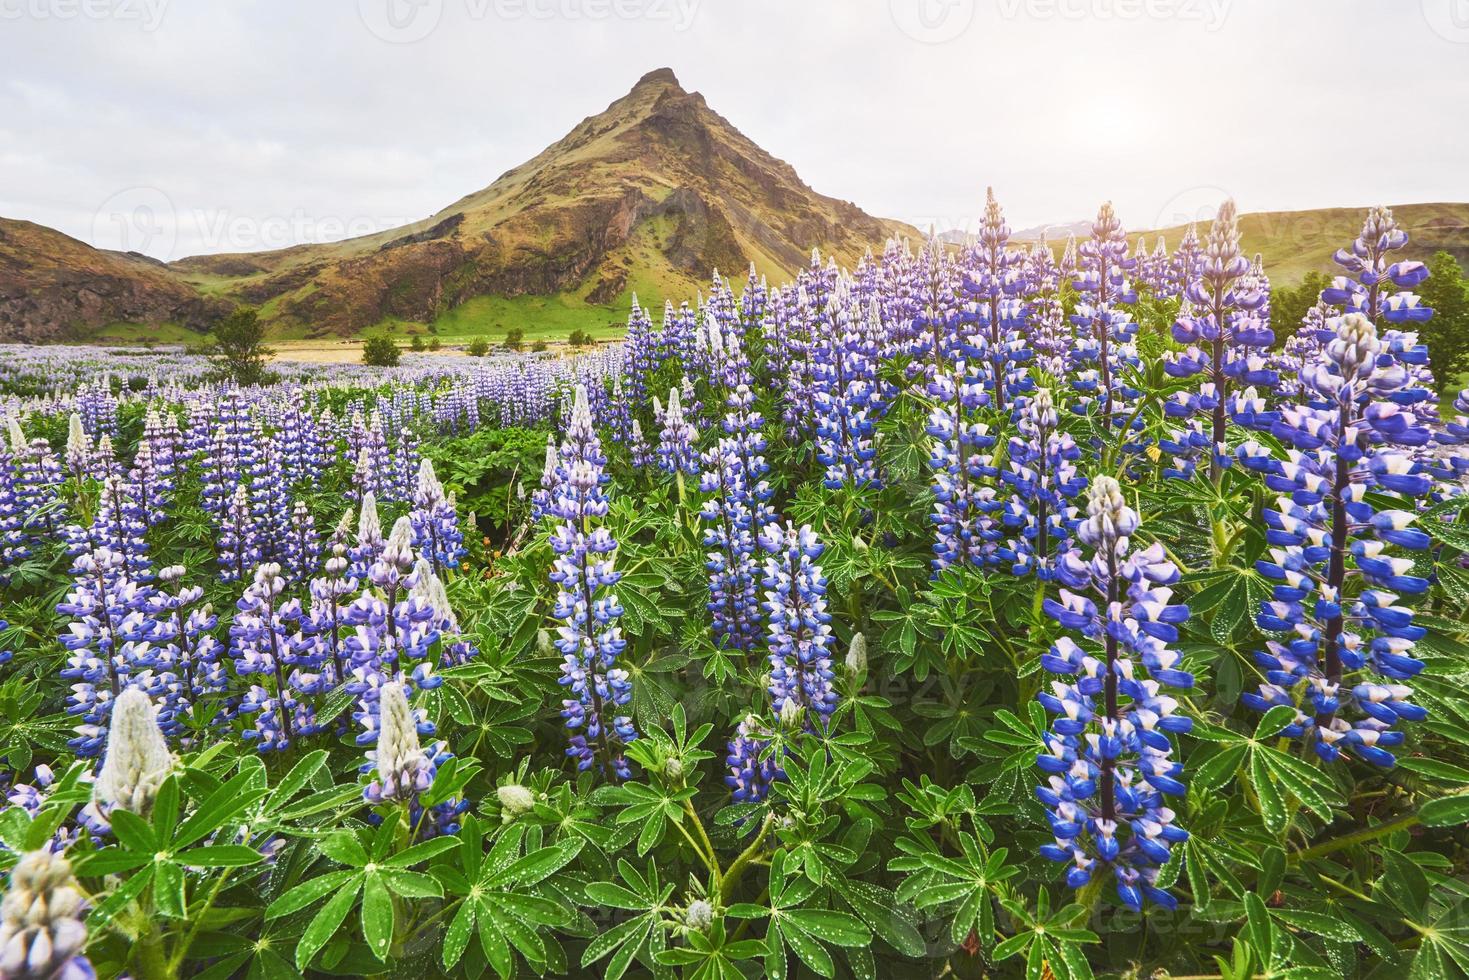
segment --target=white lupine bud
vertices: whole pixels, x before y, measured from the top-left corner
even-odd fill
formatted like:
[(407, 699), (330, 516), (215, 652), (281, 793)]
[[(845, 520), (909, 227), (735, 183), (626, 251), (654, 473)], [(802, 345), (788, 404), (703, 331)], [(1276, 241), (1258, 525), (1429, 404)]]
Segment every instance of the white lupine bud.
[(90, 456), (92, 448), (90, 440), (85, 431), (80, 415), (74, 411), (70, 416), (65, 455), (67, 466), (74, 471), (78, 471), (85, 467), (86, 463)]
[(160, 786), (173, 767), (174, 759), (156, 719), (156, 710), (149, 696), (139, 688), (129, 688), (118, 695), (113, 705), (104, 763), (93, 788), (94, 799), (110, 807), (123, 809), (147, 817)]
[(400, 567), (413, 563), (413, 527), (410, 519), (405, 516), (399, 518), (395, 523), (384, 547), (383, 558), (389, 563)]
[(780, 711), (780, 721), (784, 727), (793, 729), (799, 725), (804, 711), (803, 706), (791, 698), (787, 698)]
[(63, 854), (40, 849), (23, 855), (12, 870), (9, 886), (0, 905), (0, 978), (79, 978), (93, 975), (85, 959), (77, 961), (86, 942), (86, 928), (82, 922), (83, 896), (77, 887), (69, 863)]
[(7, 420), (8, 435), (12, 452), (19, 455), (26, 449), (26, 441), (18, 419), (11, 415)]
[(396, 682), (389, 682), (383, 685), (380, 694), (380, 728), (375, 757), (376, 768), (383, 785), (383, 797), (391, 797), (427, 788), (426, 779), (419, 779), (427, 770), (426, 760), (417, 731), (417, 723), (402, 685)]
[(868, 668), (867, 643), (864, 633), (857, 632), (853, 637), (849, 646), (845, 662), (847, 668), (854, 676), (861, 676), (865, 674)]
[(535, 648), (538, 656), (551, 656), (555, 654), (555, 649), (551, 635), (549, 631), (545, 629), (541, 629), (537, 631)]
[(444, 497), (443, 486), (437, 477), (430, 459), (424, 458), (420, 464), (417, 481), (418, 494), (427, 500), (436, 501)]
[(706, 899), (697, 899), (689, 903), (684, 918), (688, 928), (701, 932), (706, 931), (713, 921), (713, 907)]
[(671, 779), (678, 779), (682, 777), (684, 770), (683, 762), (677, 757), (666, 760), (664, 764), (664, 773)]
[(503, 821), (507, 823), (511, 822), (520, 816), (531, 811), (535, 804), (535, 797), (532, 791), (524, 786), (512, 783), (500, 786), (495, 792), (501, 808)]
[(382, 531), (377, 509), (375, 494), (370, 490), (363, 494), (358, 520), (357, 540), (359, 545), (370, 545), (374, 547), (382, 540)]

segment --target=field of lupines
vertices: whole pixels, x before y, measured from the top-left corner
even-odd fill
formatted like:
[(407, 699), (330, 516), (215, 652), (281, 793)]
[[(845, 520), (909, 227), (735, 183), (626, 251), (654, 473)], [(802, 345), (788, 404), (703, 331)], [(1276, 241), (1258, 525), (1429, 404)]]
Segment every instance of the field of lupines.
[(715, 281), (699, 302), (631, 314), (625, 344), (573, 358), (419, 359), (394, 370), (296, 368), (264, 388), (220, 383), (202, 358), (39, 348), (5, 358), (0, 459), (0, 763), (7, 803), (0, 813), (0, 978), (602, 975), (684, 977), (1453, 977), (1469, 972), (1469, 567), (1469, 392), (1445, 420), (1415, 325), (1433, 315), (1412, 295), (1425, 267), (1397, 258), (1408, 237), (1381, 208), (1337, 257), (1342, 272), (1291, 338), (1271, 333), (1267, 271), (1241, 254), (1233, 204), (1176, 250), (1131, 248), (1109, 205), (1065, 254), (1015, 244), (992, 198), (978, 239), (960, 248), (892, 246), (848, 272), (818, 258), (790, 285)]

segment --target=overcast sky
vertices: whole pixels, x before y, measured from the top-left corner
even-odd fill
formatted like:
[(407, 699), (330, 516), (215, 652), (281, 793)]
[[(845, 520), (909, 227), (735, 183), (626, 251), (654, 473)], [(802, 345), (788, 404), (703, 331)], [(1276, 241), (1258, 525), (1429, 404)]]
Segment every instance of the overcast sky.
[(971, 228), (990, 183), (1015, 227), (1088, 218), (1109, 197), (1130, 228), (1171, 224), (1205, 212), (1231, 194), (1245, 211), (1469, 199), (1469, 0), (280, 0), (0, 0), (0, 215), (42, 222), (98, 246), (137, 249), (162, 258), (334, 239), (417, 220), (493, 180), (623, 94), (644, 72), (665, 65), (757, 143), (789, 162), (817, 190), (923, 227)]

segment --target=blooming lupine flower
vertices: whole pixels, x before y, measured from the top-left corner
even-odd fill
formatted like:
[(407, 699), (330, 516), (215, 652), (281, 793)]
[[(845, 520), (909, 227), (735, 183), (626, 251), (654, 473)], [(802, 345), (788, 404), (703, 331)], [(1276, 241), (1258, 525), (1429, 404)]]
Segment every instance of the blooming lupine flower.
[(1049, 778), (1036, 794), (1048, 810), (1055, 843), (1041, 847), (1042, 856), (1070, 865), (1065, 878), (1074, 889), (1086, 885), (1098, 871), (1111, 870), (1120, 900), (1138, 910), (1146, 898), (1172, 909), (1177, 900), (1156, 885), (1160, 867), (1167, 862), (1173, 844), (1186, 839), (1164, 797), (1183, 795), (1182, 766), (1172, 760), (1170, 735), (1189, 731), (1192, 721), (1177, 712), (1177, 700), (1162, 693), (1165, 687), (1191, 688), (1192, 676), (1178, 668), (1180, 655), (1167, 645), (1177, 639), (1177, 625), (1188, 618), (1188, 608), (1170, 602), (1179, 573), (1158, 544), (1132, 551), (1129, 538), (1139, 527), (1139, 516), (1127, 506), (1117, 481), (1101, 476), (1093, 482), (1086, 516), (1077, 534), (1092, 551), (1089, 561), (1073, 554), (1059, 565), (1060, 598), (1044, 600), (1045, 613), (1086, 642), (1085, 649), (1069, 636), (1060, 637), (1041, 661), (1046, 672), (1073, 680), (1056, 680), (1038, 699), (1055, 718), (1036, 762)]
[(1018, 428), (1022, 437), (1011, 437), (1008, 448), (1008, 468), (1000, 476), (1014, 491), (1001, 513), (1004, 527), (1021, 534), (1001, 555), (1011, 561), (1014, 574), (1033, 572), (1044, 581), (1052, 577), (1054, 562), (1071, 550), (1069, 540), (1076, 522), (1075, 509), (1070, 502), (1086, 487), (1086, 479), (1078, 474), (1076, 464), (1082, 453), (1070, 435), (1059, 431), (1059, 417), (1049, 388), (1038, 388), (1024, 403), (1018, 415)]
[(414, 544), (428, 560), (434, 569), (457, 568), (466, 551), (463, 546), (463, 535), (458, 526), (458, 518), (452, 503), (435, 473), (431, 460), (422, 459), (413, 496), (413, 509), (409, 515), (414, 533)]
[(1123, 424), (1127, 402), (1140, 394), (1125, 383), (1122, 370), (1138, 362), (1134, 343), (1137, 325), (1121, 306), (1137, 301), (1127, 275), (1133, 263), (1127, 252), (1127, 240), (1110, 202), (1103, 204), (1093, 225), (1091, 237), (1079, 246), (1079, 266), (1075, 287), (1082, 295), (1071, 318), (1078, 328), (1077, 360), (1097, 367), (1080, 372), (1071, 384), (1083, 397), (1077, 407), (1084, 412), (1093, 400), (1105, 431)]
[(550, 579), (559, 589), (551, 615), (561, 622), (555, 645), (564, 657), (560, 682), (573, 696), (563, 700), (562, 717), (573, 732), (567, 753), (583, 771), (598, 764), (606, 774), (625, 779), (631, 775), (621, 746), (637, 737), (630, 717), (615, 712), (630, 702), (632, 691), (627, 672), (614, 664), (626, 645), (616, 621), (623, 611), (611, 589), (621, 579), (612, 562), (617, 543), (600, 523), (609, 509), (602, 487), (606, 462), (590, 415), (584, 387), (578, 386), (557, 469), (558, 482), (548, 505), (549, 514), (559, 521), (549, 540), (555, 557)]
[(996, 408), (1003, 412), (1026, 380), (1022, 364), (1032, 356), (1024, 341), (1024, 305), (1019, 297), (1024, 281), (1022, 273), (1026, 255), (1008, 248), (1010, 229), (991, 189), (987, 188), (986, 206), (977, 241), (971, 251), (973, 266), (964, 283), (967, 292), (976, 299), (980, 344), (975, 355), (986, 367), (986, 384)]
[(87, 941), (87, 930), (84, 922), (85, 902), (66, 857), (47, 848), (24, 854), (11, 871), (8, 887), (0, 904), (0, 976), (12, 980), (95, 980), (96, 973), (83, 952)]
[(237, 676), (253, 682), (239, 705), (239, 712), (255, 716), (254, 727), (244, 731), (244, 738), (255, 743), (260, 752), (277, 751), (288, 749), (298, 732), (315, 730), (314, 712), (310, 702), (298, 696), (291, 674), (294, 653), (291, 623), (300, 616), (299, 602), (283, 598), (286, 583), (278, 564), (266, 563), (255, 570), (253, 581), (236, 604), (237, 612), (229, 628), (231, 650)]
[(935, 375), (926, 386), (935, 403), (926, 430), (930, 438), (930, 464), (934, 471), (935, 508), (932, 518), (937, 529), (932, 564), (935, 575), (952, 566), (980, 566), (990, 561), (1001, 534), (995, 525), (994, 514), (999, 508), (990, 480), (997, 474), (988, 451), (996, 443), (986, 424), (974, 420), (975, 410), (990, 401), (979, 375), (973, 372), (966, 361), (959, 360), (952, 369)]
[(158, 588), (144, 597), (144, 608), (155, 624), (152, 637), (156, 665), (160, 673), (159, 725), (170, 737), (182, 734), (185, 719), (202, 698), (223, 693), (229, 683), (220, 659), (224, 649), (213, 634), (219, 621), (210, 604), (201, 602), (204, 592), (201, 587), (180, 586), (173, 592), (167, 591), (186, 574), (183, 566), (170, 566), (158, 571)]
[(1253, 282), (1246, 281), (1250, 265), (1240, 252), (1240, 238), (1234, 201), (1224, 201), (1207, 237), (1198, 278), (1187, 283), (1184, 293), (1190, 306), (1181, 312), (1171, 331), (1176, 342), (1190, 345), (1183, 354), (1170, 357), (1164, 367), (1175, 378), (1204, 373), (1208, 379), (1197, 394), (1189, 393), (1182, 400), (1169, 403), (1164, 410), (1173, 418), (1207, 413), (1210, 421), (1211, 476), (1216, 482), (1230, 459), (1225, 443), (1232, 400), (1231, 384), (1274, 386), (1278, 378), (1262, 356), (1275, 338), (1261, 312), (1265, 297)]
[(156, 709), (146, 693), (134, 686), (119, 694), (114, 705), (104, 761), (93, 788), (94, 798), (105, 814), (120, 808), (144, 817), (149, 816), (160, 786), (173, 768), (174, 760), (158, 722)]
[(812, 378), (816, 458), (825, 468), (825, 485), (828, 489), (875, 487), (881, 486), (876, 465), (875, 424), (886, 406), (877, 373), (877, 352), (875, 342), (860, 328), (861, 310), (853, 310), (847, 302), (839, 300), (834, 303), (832, 328), (822, 333), (813, 343)]
[(832, 638), (825, 598), (826, 580), (816, 561), (825, 549), (809, 525), (800, 526), (771, 524), (761, 530), (759, 542), (766, 554), (763, 580), (767, 621), (767, 643), (771, 667), (769, 686), (773, 709), (778, 715), (789, 705), (810, 710), (824, 727), (837, 704), (830, 652)]
[(734, 738), (729, 741), (725, 761), (726, 769), (725, 782), (731, 789), (733, 801), (737, 803), (759, 803), (767, 797), (773, 783), (786, 777), (776, 761), (773, 752), (768, 752), (771, 735), (763, 730), (761, 720), (753, 715), (747, 715), (738, 725)]
[(149, 639), (154, 630), (141, 609), (147, 594), (128, 574), (126, 557), (105, 546), (89, 547), (76, 556), (72, 568), (73, 586), (56, 610), (72, 620), (59, 639), (69, 656), (59, 675), (72, 683), (66, 712), (79, 718), (81, 724), (69, 744), (80, 757), (97, 756), (104, 746), (112, 702), (130, 682), (146, 687), (150, 682), (149, 669), (153, 663)]
[(697, 434), (693, 425), (685, 420), (679, 388), (672, 388), (669, 393), (668, 402), (664, 410), (658, 452), (660, 468), (671, 474), (697, 474), (695, 445)]
[(320, 536), (317, 532), (313, 515), (304, 501), (297, 500), (292, 507), (290, 523), (287, 529), (283, 543), (283, 556), (293, 581), (302, 581), (309, 577), (320, 561), (322, 546)]
[(712, 617), (716, 646), (747, 652), (756, 646), (760, 632), (759, 602), (756, 589), (756, 529), (751, 505), (753, 501), (736, 441), (727, 437), (702, 455), (700, 490), (708, 495), (699, 514), (706, 523), (702, 544), (708, 549), (706, 565), (710, 579), (710, 597), (707, 605)]
[[(1391, 548), (1421, 550), (1431, 544), (1427, 534), (1411, 527), (1417, 500), (1432, 490), (1433, 479), (1406, 454), (1392, 447), (1422, 445), (1429, 436), (1402, 407), (1417, 397), (1407, 386), (1409, 375), (1388, 351), (1368, 317), (1355, 311), (1335, 319), (1336, 337), (1303, 373), (1310, 404), (1284, 408), (1271, 433), (1291, 447), (1286, 459), (1276, 459), (1251, 442), (1240, 447), (1241, 462), (1264, 475), (1267, 487), (1283, 494), (1275, 509), (1265, 510), (1270, 559), (1257, 562), (1257, 569), (1278, 583), (1256, 620), (1263, 631), (1285, 635), (1255, 656), (1267, 674), (1258, 694), (1244, 695), (1246, 705), (1263, 712), (1280, 703), (1295, 706), (1302, 686), (1309, 704), (1281, 734), (1303, 738), (1324, 761), (1335, 761), (1345, 752), (1382, 767), (1394, 764), (1390, 748), (1403, 743), (1403, 732), (1392, 730), (1397, 721), (1420, 721), (1427, 712), (1409, 701), (1409, 682), (1424, 666), (1410, 652), (1424, 632), (1398, 598), (1427, 591), (1429, 581), (1412, 574), (1412, 560), (1392, 555)], [(1366, 491), (1403, 501), (1402, 508), (1378, 509), (1366, 496)]]
[(425, 749), (420, 742), (418, 717), (410, 706), (405, 688), (400, 683), (390, 682), (381, 687), (377, 716), (378, 731), (362, 771), (372, 773), (372, 781), (364, 788), (364, 797), (370, 804), (401, 803), (407, 805), (409, 825), (416, 837), (425, 838), (456, 833), (458, 829), (457, 817), (468, 808), (468, 800), (451, 800), (426, 809), (419, 799), (431, 786), (439, 768), (451, 758), (445, 743), (441, 741)]

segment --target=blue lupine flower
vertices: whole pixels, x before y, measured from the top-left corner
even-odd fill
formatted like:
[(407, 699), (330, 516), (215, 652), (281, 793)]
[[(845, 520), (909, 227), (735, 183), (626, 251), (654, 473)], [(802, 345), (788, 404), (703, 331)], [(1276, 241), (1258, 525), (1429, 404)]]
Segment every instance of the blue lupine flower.
[(467, 552), (463, 545), (464, 536), (458, 525), (458, 518), (454, 504), (435, 474), (431, 460), (425, 459), (421, 462), (413, 498), (413, 509), (409, 515), (414, 531), (414, 543), (435, 570), (457, 568)]
[(952, 368), (933, 375), (926, 388), (935, 403), (926, 430), (930, 438), (930, 464), (934, 471), (935, 508), (932, 518), (937, 528), (932, 566), (936, 575), (951, 566), (982, 566), (993, 562), (1002, 533), (996, 525), (995, 515), (1001, 507), (991, 482), (997, 473), (988, 450), (996, 443), (986, 424), (974, 420), (975, 410), (990, 401), (981, 379), (964, 360), (957, 361)]
[(469, 801), (457, 797), (425, 809), (420, 797), (430, 789), (439, 769), (452, 758), (443, 740), (425, 749), (419, 741), (420, 709), (416, 711), (410, 707), (404, 686), (391, 682), (381, 686), (379, 711), (374, 717), (378, 727), (362, 771), (373, 777), (362, 793), (369, 804), (401, 803), (407, 805), (409, 826), (414, 837), (423, 839), (455, 833), (459, 829), (458, 817), (469, 808)]
[(767, 621), (767, 643), (771, 667), (769, 687), (774, 712), (779, 716), (789, 704), (798, 709), (809, 709), (824, 727), (839, 699), (833, 687), (830, 617), (826, 610), (826, 580), (817, 561), (824, 548), (809, 525), (799, 527), (772, 523), (761, 529), (758, 541), (766, 554), (763, 580)]
[(680, 389), (676, 387), (670, 390), (668, 402), (663, 411), (658, 455), (660, 468), (671, 474), (696, 474), (698, 470), (695, 443), (698, 437), (694, 426), (686, 420), (681, 399)]
[(1029, 383), (1023, 364), (1033, 356), (1025, 342), (1026, 309), (1019, 297), (1025, 286), (1024, 270), (1026, 254), (1008, 249), (1010, 230), (991, 189), (987, 188), (986, 206), (976, 243), (965, 253), (972, 267), (966, 271), (964, 286), (968, 294), (977, 301), (975, 309), (978, 331), (977, 358), (985, 367), (987, 389), (997, 410), (1004, 412), (1017, 394), (1024, 391)]
[[(1283, 408), (1271, 433), (1290, 447), (1285, 459), (1275, 458), (1251, 441), (1239, 448), (1240, 462), (1263, 475), (1267, 487), (1282, 494), (1275, 508), (1264, 511), (1271, 557), (1256, 564), (1260, 572), (1278, 583), (1256, 619), (1263, 632), (1284, 634), (1255, 655), (1267, 678), (1257, 693), (1241, 697), (1248, 706), (1262, 712), (1281, 704), (1298, 706), (1301, 686), (1309, 704), (1281, 734), (1304, 739), (1323, 760), (1334, 761), (1344, 752), (1383, 767), (1395, 763), (1390, 748), (1402, 744), (1403, 732), (1392, 730), (1397, 720), (1420, 721), (1427, 713), (1408, 700), (1412, 692), (1406, 685), (1424, 666), (1410, 652), (1425, 630), (1412, 624), (1412, 611), (1398, 604), (1400, 595), (1426, 592), (1429, 580), (1413, 575), (1412, 560), (1392, 556), (1389, 546), (1421, 551), (1431, 543), (1427, 535), (1411, 527), (1417, 500), (1431, 491), (1434, 482), (1423, 466), (1393, 446), (1420, 446), (1429, 436), (1405, 407), (1416, 399), (1408, 375), (1365, 314), (1354, 312), (1332, 319), (1337, 335), (1301, 376), (1308, 404)], [(1366, 497), (1366, 491), (1403, 500), (1402, 508), (1380, 510)], [(1375, 243), (1366, 249), (1372, 265), (1380, 261)], [(1377, 242), (1393, 242), (1389, 230)]]
[(1164, 796), (1183, 796), (1182, 766), (1171, 759), (1171, 736), (1190, 730), (1191, 720), (1177, 713), (1177, 700), (1162, 693), (1164, 687), (1192, 687), (1192, 676), (1179, 668), (1180, 654), (1169, 648), (1190, 611), (1170, 602), (1179, 573), (1158, 544), (1129, 553), (1129, 537), (1138, 529), (1139, 517), (1125, 502), (1119, 484), (1110, 477), (1098, 477), (1092, 485), (1086, 519), (1078, 527), (1078, 537), (1093, 550), (1089, 561), (1069, 554), (1056, 571), (1063, 585), (1059, 599), (1044, 599), (1044, 610), (1066, 630), (1081, 635), (1085, 648), (1067, 635), (1057, 640), (1040, 662), (1047, 672), (1074, 680), (1055, 681), (1037, 699), (1055, 718), (1036, 762), (1049, 778), (1036, 794), (1048, 810), (1055, 843), (1041, 847), (1042, 856), (1069, 865), (1065, 881), (1074, 888), (1083, 887), (1099, 870), (1110, 869), (1121, 901), (1139, 910), (1145, 898), (1173, 909), (1177, 899), (1156, 885), (1160, 867), (1167, 862), (1172, 845), (1186, 838)]
[(747, 715), (737, 727), (735, 735), (728, 743), (725, 765), (728, 771), (724, 781), (731, 788), (733, 803), (759, 803), (767, 797), (774, 782), (783, 780), (787, 777), (769, 750), (771, 734), (762, 730), (761, 720), (753, 715)]
[[(1185, 303), (1172, 329), (1173, 340), (1190, 346), (1184, 354), (1168, 356), (1163, 367), (1174, 378), (1204, 373), (1209, 378), (1196, 397), (1173, 401), (1164, 408), (1169, 417), (1189, 417), (1207, 412), (1210, 421), (1207, 444), (1211, 447), (1211, 478), (1217, 480), (1230, 459), (1225, 443), (1231, 404), (1231, 384), (1274, 386), (1279, 378), (1262, 356), (1275, 340), (1264, 309), (1267, 297), (1239, 249), (1240, 235), (1233, 200), (1223, 202), (1207, 238), (1198, 277), (1184, 286)], [(1170, 449), (1180, 461), (1190, 459), (1181, 454), (1197, 448), (1198, 439), (1190, 437), (1185, 440), (1175, 439)], [(1192, 473), (1193, 466), (1178, 462), (1176, 468)]]
[[(1133, 266), (1119, 219), (1109, 202), (1103, 204), (1092, 227), (1091, 237), (1079, 245), (1079, 262), (1074, 286), (1081, 295), (1071, 319), (1077, 328), (1076, 366), (1093, 365), (1077, 372), (1071, 384), (1082, 396), (1073, 411), (1096, 414), (1106, 432), (1125, 424), (1130, 401), (1140, 394), (1125, 382), (1124, 370), (1138, 364), (1135, 342), (1137, 324), (1121, 306), (1136, 303), (1136, 295), (1127, 277)], [(1131, 451), (1141, 447), (1129, 443), (1124, 447)], [(1142, 427), (1140, 418), (1133, 427)]]
[(559, 589), (551, 616), (561, 621), (556, 644), (564, 659), (560, 681), (573, 696), (563, 700), (562, 715), (573, 734), (567, 753), (583, 771), (598, 764), (605, 774), (626, 780), (631, 774), (621, 747), (638, 736), (629, 717), (614, 712), (631, 701), (631, 684), (626, 671), (614, 665), (626, 645), (616, 624), (623, 611), (611, 589), (621, 579), (612, 562), (617, 543), (599, 522), (609, 511), (603, 488), (606, 460), (592, 421), (584, 386), (577, 386), (571, 417), (558, 459), (557, 482), (548, 504), (548, 513), (559, 521), (549, 540), (556, 557), (550, 577)]
[(825, 468), (824, 484), (827, 488), (881, 486), (876, 465), (875, 424), (885, 407), (883, 387), (877, 372), (877, 347), (872, 337), (863, 328), (862, 311), (855, 311), (841, 294), (832, 302), (832, 327), (812, 339), (812, 379), (816, 458)]
[(999, 555), (1011, 562), (1011, 572), (1020, 576), (1033, 571), (1042, 581), (1052, 578), (1054, 563), (1071, 550), (1069, 539), (1077, 522), (1076, 509), (1070, 503), (1086, 486), (1086, 479), (1078, 475), (1076, 464), (1082, 452), (1070, 436), (1058, 430), (1059, 418), (1050, 389), (1038, 388), (1021, 404), (1017, 425), (1023, 438), (1011, 437), (1008, 448), (1008, 468), (1000, 476), (1013, 492), (1000, 514), (1005, 529), (1021, 533)]

